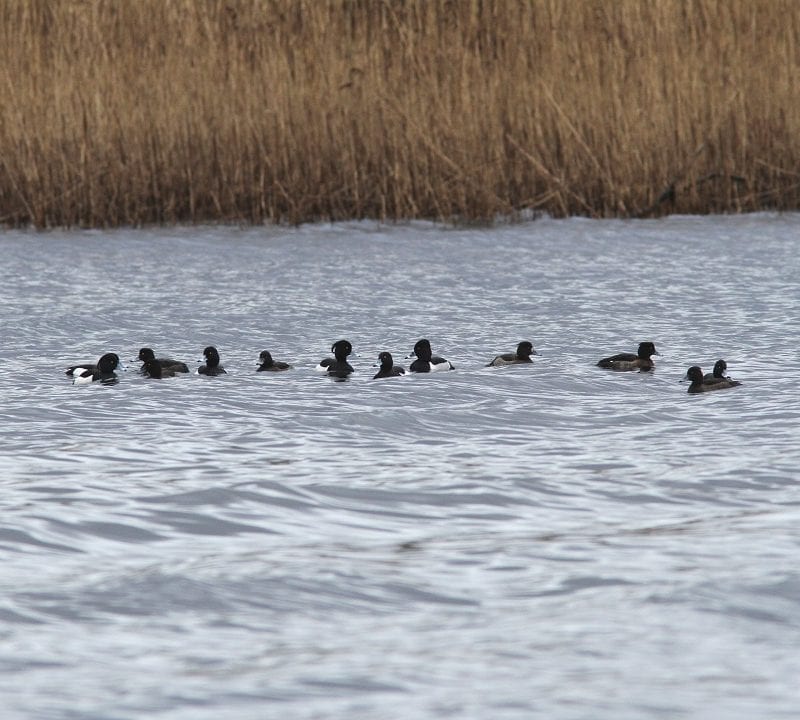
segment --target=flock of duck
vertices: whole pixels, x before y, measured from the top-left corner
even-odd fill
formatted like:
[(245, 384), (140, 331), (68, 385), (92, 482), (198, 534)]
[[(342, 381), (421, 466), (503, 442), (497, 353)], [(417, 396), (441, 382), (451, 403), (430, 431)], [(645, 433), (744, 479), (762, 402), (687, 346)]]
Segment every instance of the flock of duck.
[[(77, 364), (67, 368), (66, 373), (77, 384), (96, 382), (112, 383), (117, 381), (116, 371), (121, 365), (117, 353), (106, 353), (95, 363)], [(656, 367), (651, 357), (657, 354), (654, 343), (647, 341), (639, 344), (637, 353), (620, 353), (598, 360), (597, 366), (611, 370), (649, 372)], [(735, 387), (741, 383), (726, 376), (727, 364), (722, 358), (715, 363), (713, 372), (705, 375), (699, 365), (688, 368), (685, 379), (690, 381), (688, 392), (693, 394)], [(143, 363), (139, 372), (151, 378), (160, 379), (190, 372), (186, 363), (169, 358), (157, 358), (151, 348), (140, 348), (138, 359)], [(419, 339), (407, 359), (414, 358), (409, 367), (411, 373), (428, 373), (454, 369), (453, 363), (433, 353), (430, 342), (426, 339)], [(339, 340), (330, 347), (333, 357), (323, 358), (315, 369), (337, 379), (346, 379), (354, 370), (347, 359), (352, 352), (352, 344), (346, 340)], [(532, 363), (531, 355), (538, 355), (529, 341), (518, 343), (516, 351), (495, 356), (485, 367), (492, 367)], [(197, 368), (197, 374), (211, 376), (227, 374), (220, 362), (220, 355), (215, 347), (207, 346), (203, 352), (205, 363)], [(376, 366), (380, 368), (373, 379), (393, 377), (406, 374), (405, 368), (394, 363), (393, 356), (388, 352), (380, 352)], [(273, 360), (270, 352), (265, 350), (260, 353), (257, 371), (276, 372), (289, 370), (293, 367), (285, 362)]]

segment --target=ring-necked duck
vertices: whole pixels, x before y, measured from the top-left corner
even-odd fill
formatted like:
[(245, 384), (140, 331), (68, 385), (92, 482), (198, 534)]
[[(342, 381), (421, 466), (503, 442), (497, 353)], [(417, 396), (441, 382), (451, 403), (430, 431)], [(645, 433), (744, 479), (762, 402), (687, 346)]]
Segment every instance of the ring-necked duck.
[(433, 355), (429, 340), (423, 338), (417, 341), (413, 349), (413, 353), (407, 358), (416, 357), (409, 367), (411, 372), (424, 373), (455, 369), (451, 362), (441, 357)]
[(705, 383), (702, 369), (698, 366), (693, 366), (688, 369), (685, 379), (692, 381), (688, 389), (688, 393), (699, 393), (706, 392), (733, 387), (740, 385), (740, 382), (727, 378), (720, 378), (715, 381)]
[(209, 346), (204, 349), (203, 354), (206, 360), (206, 364), (199, 367), (196, 374), (214, 376), (222, 374), (226, 374), (224, 367), (220, 365), (220, 357), (216, 348), (212, 346)]
[(316, 369), (321, 372), (324, 372), (333, 377), (344, 378), (354, 371), (351, 365), (347, 361), (347, 357), (352, 353), (352, 346), (350, 342), (346, 340), (339, 340), (332, 345), (331, 350), (335, 358), (326, 358), (320, 361)]
[(497, 356), (485, 366), (487, 367), (529, 363), (533, 362), (529, 355), (538, 355), (531, 342), (524, 341), (519, 343), (515, 352), (502, 354)]
[(285, 362), (279, 361), (274, 361), (269, 351), (264, 350), (260, 353), (259, 358), (261, 364), (258, 366), (257, 371), (282, 371), (291, 369), (291, 365)]
[(171, 368), (173, 373), (188, 373), (189, 369), (186, 363), (169, 358), (156, 358), (153, 350), (148, 347), (142, 347), (139, 352), (138, 357), (143, 363), (141, 370), (142, 373), (151, 374), (145, 370), (147, 361), (155, 361), (163, 368)]
[(96, 364), (87, 363), (89, 364), (71, 366), (66, 370), (66, 374), (72, 376), (74, 384), (83, 384), (98, 381), (108, 384), (112, 384), (117, 381), (117, 377), (114, 371), (119, 367), (121, 367), (118, 355), (114, 353), (107, 353), (100, 357)]
[(391, 377), (400, 376), (405, 374), (405, 369), (401, 366), (393, 364), (393, 356), (388, 352), (381, 352), (378, 356), (378, 363), (380, 370), (374, 375), (373, 379), (377, 379)]
[(153, 358), (145, 361), (142, 367), (142, 373), (151, 378), (158, 379), (173, 377), (175, 376), (176, 372), (183, 372), (182, 370), (178, 370), (173, 366), (165, 366), (160, 363), (158, 359)]
[(728, 379), (724, 372), (727, 370), (727, 364), (725, 360), (719, 359), (715, 364), (712, 373), (705, 374), (703, 380), (706, 383), (717, 382), (724, 379)]
[(653, 369), (655, 365), (651, 358), (652, 355), (658, 355), (653, 342), (641, 342), (638, 347), (637, 354), (627, 353), (620, 353), (600, 360), (596, 365), (600, 367), (616, 370), (635, 370), (648, 371)]

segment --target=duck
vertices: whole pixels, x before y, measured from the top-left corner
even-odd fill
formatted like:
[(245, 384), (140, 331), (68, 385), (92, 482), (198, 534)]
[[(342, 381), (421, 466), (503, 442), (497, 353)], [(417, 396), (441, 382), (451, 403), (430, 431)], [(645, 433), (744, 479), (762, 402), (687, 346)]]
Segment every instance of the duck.
[(97, 381), (107, 384), (112, 384), (117, 382), (117, 377), (114, 371), (121, 366), (118, 355), (114, 353), (106, 353), (100, 357), (96, 364), (89, 363), (81, 365), (70, 366), (66, 371), (66, 375), (73, 377), (73, 384), (85, 384)]
[(331, 351), (334, 355), (334, 358), (326, 358), (320, 361), (316, 368), (317, 371), (324, 372), (333, 377), (344, 378), (355, 371), (347, 361), (347, 357), (352, 353), (352, 346), (350, 342), (346, 340), (337, 340), (331, 347)]
[(413, 351), (407, 358), (416, 357), (409, 367), (411, 372), (424, 373), (455, 369), (451, 362), (441, 357), (433, 355), (429, 340), (423, 338), (417, 341), (414, 346)]
[(201, 375), (216, 376), (222, 374), (227, 374), (223, 366), (220, 365), (220, 357), (217, 349), (213, 346), (208, 346), (203, 350), (203, 354), (206, 360), (206, 364), (199, 367), (196, 373)]
[(152, 358), (145, 361), (142, 367), (142, 373), (151, 378), (156, 379), (160, 379), (174, 377), (176, 373), (185, 371), (176, 369), (176, 366), (164, 365), (156, 358)]
[(261, 363), (258, 367), (257, 371), (283, 371), (293, 368), (290, 364), (280, 361), (274, 361), (269, 351), (265, 350), (260, 352), (259, 359)]
[(148, 347), (144, 347), (139, 350), (138, 359), (143, 362), (141, 369), (142, 374), (151, 374), (145, 370), (148, 361), (155, 361), (163, 368), (171, 368), (173, 373), (188, 373), (189, 369), (186, 363), (169, 358), (156, 358), (153, 350)]
[(393, 364), (393, 356), (388, 352), (381, 352), (378, 356), (378, 365), (381, 369), (374, 375), (373, 379), (401, 376), (405, 374), (405, 369), (401, 366)]
[(515, 364), (529, 364), (533, 362), (529, 355), (540, 355), (535, 350), (529, 341), (524, 341), (519, 343), (515, 352), (498, 355), (485, 366), (488, 367), (496, 367)]
[(646, 341), (639, 344), (636, 354), (628, 353), (620, 353), (600, 360), (597, 364), (598, 367), (623, 371), (632, 370), (649, 371), (654, 369), (655, 365), (651, 358), (652, 355), (658, 355), (653, 342)]
[(703, 380), (706, 383), (717, 382), (728, 378), (725, 374), (727, 367), (726, 360), (720, 359), (715, 364), (712, 373), (705, 373)]
[(741, 385), (740, 381), (736, 381), (729, 378), (719, 378), (715, 381), (705, 383), (702, 369), (698, 366), (692, 366), (687, 371), (685, 379), (689, 379), (691, 383), (687, 392), (692, 394), (712, 391), (729, 388)]

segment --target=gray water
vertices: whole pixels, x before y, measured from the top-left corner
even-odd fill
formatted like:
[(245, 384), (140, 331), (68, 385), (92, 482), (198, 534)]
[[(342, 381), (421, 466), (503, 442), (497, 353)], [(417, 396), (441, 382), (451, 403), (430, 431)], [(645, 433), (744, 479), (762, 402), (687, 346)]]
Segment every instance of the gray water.
[[(737, 217), (677, 217), (654, 221), (541, 220), (489, 229), (450, 229), (422, 223), (388, 227), (370, 223), (280, 228), (195, 228), (0, 234), (2, 288), (0, 487), (0, 701), (3, 719), (438, 718), (797, 718), (800, 705), (800, 537), (798, 364), (800, 215), (763, 215)], [(132, 360), (142, 345), (198, 366), (205, 345), (217, 345), (228, 376), (145, 380)], [(455, 372), (372, 381), (374, 357), (388, 349), (400, 363), (420, 336), (456, 365)], [(130, 362), (117, 385), (72, 385), (62, 369), (111, 350)], [(680, 381), (689, 365), (711, 366), (720, 357), (742, 386), (694, 397)], [(613, 373), (594, 366), (606, 354), (634, 350), (640, 340), (653, 340), (660, 353), (654, 373)], [(344, 383), (315, 374), (313, 367), (339, 337), (353, 342), (355, 374)], [(486, 362), (526, 338), (542, 353), (531, 367), (484, 368)], [(254, 373), (262, 348), (296, 367), (284, 374)]]

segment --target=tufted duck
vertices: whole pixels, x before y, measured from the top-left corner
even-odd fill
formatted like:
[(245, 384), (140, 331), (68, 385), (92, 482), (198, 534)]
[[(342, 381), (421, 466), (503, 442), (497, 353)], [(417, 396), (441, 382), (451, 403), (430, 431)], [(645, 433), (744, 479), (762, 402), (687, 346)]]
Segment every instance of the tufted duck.
[(703, 380), (706, 383), (717, 382), (726, 379), (725, 373), (727, 369), (727, 364), (725, 360), (719, 359), (715, 364), (712, 373), (705, 374)]
[(142, 347), (139, 352), (138, 357), (143, 363), (140, 371), (144, 374), (150, 374), (146, 369), (146, 362), (153, 360), (159, 364), (163, 368), (171, 368), (173, 373), (188, 373), (190, 368), (183, 362), (168, 358), (156, 358), (153, 350), (148, 347)]
[(278, 361), (274, 361), (269, 351), (264, 350), (260, 353), (259, 358), (261, 364), (258, 366), (257, 371), (282, 371), (290, 369), (292, 366), (286, 362)]
[(113, 384), (117, 382), (117, 377), (114, 371), (119, 367), (121, 367), (118, 355), (114, 353), (107, 353), (102, 356), (96, 364), (89, 364), (72, 366), (66, 370), (66, 374), (72, 376), (74, 384), (84, 384), (99, 381), (105, 384)]
[(176, 372), (184, 372), (169, 365), (162, 365), (158, 359), (153, 358), (145, 361), (142, 367), (142, 372), (147, 376), (154, 379), (161, 379), (175, 376)]
[(393, 356), (388, 352), (381, 352), (378, 356), (378, 365), (381, 369), (374, 375), (373, 379), (377, 379), (391, 377), (400, 376), (405, 374), (405, 369), (401, 366), (393, 364)]
[(196, 374), (214, 376), (222, 374), (226, 374), (224, 367), (220, 365), (220, 357), (216, 348), (212, 346), (209, 346), (204, 349), (203, 354), (206, 360), (206, 364), (199, 367)]
[(352, 353), (352, 346), (350, 342), (346, 340), (339, 340), (332, 345), (331, 350), (335, 358), (326, 358), (320, 361), (316, 369), (321, 372), (325, 372), (330, 376), (340, 378), (345, 378), (354, 371), (351, 365), (347, 361), (347, 357)]
[(530, 355), (538, 355), (529, 341), (523, 341), (518, 344), (516, 352), (499, 355), (486, 365), (485, 367), (532, 363)]
[(616, 370), (635, 370), (648, 371), (653, 369), (655, 365), (651, 358), (652, 355), (657, 354), (654, 344), (651, 342), (641, 342), (638, 347), (637, 354), (625, 353), (617, 354), (600, 360), (596, 365), (600, 367)]

